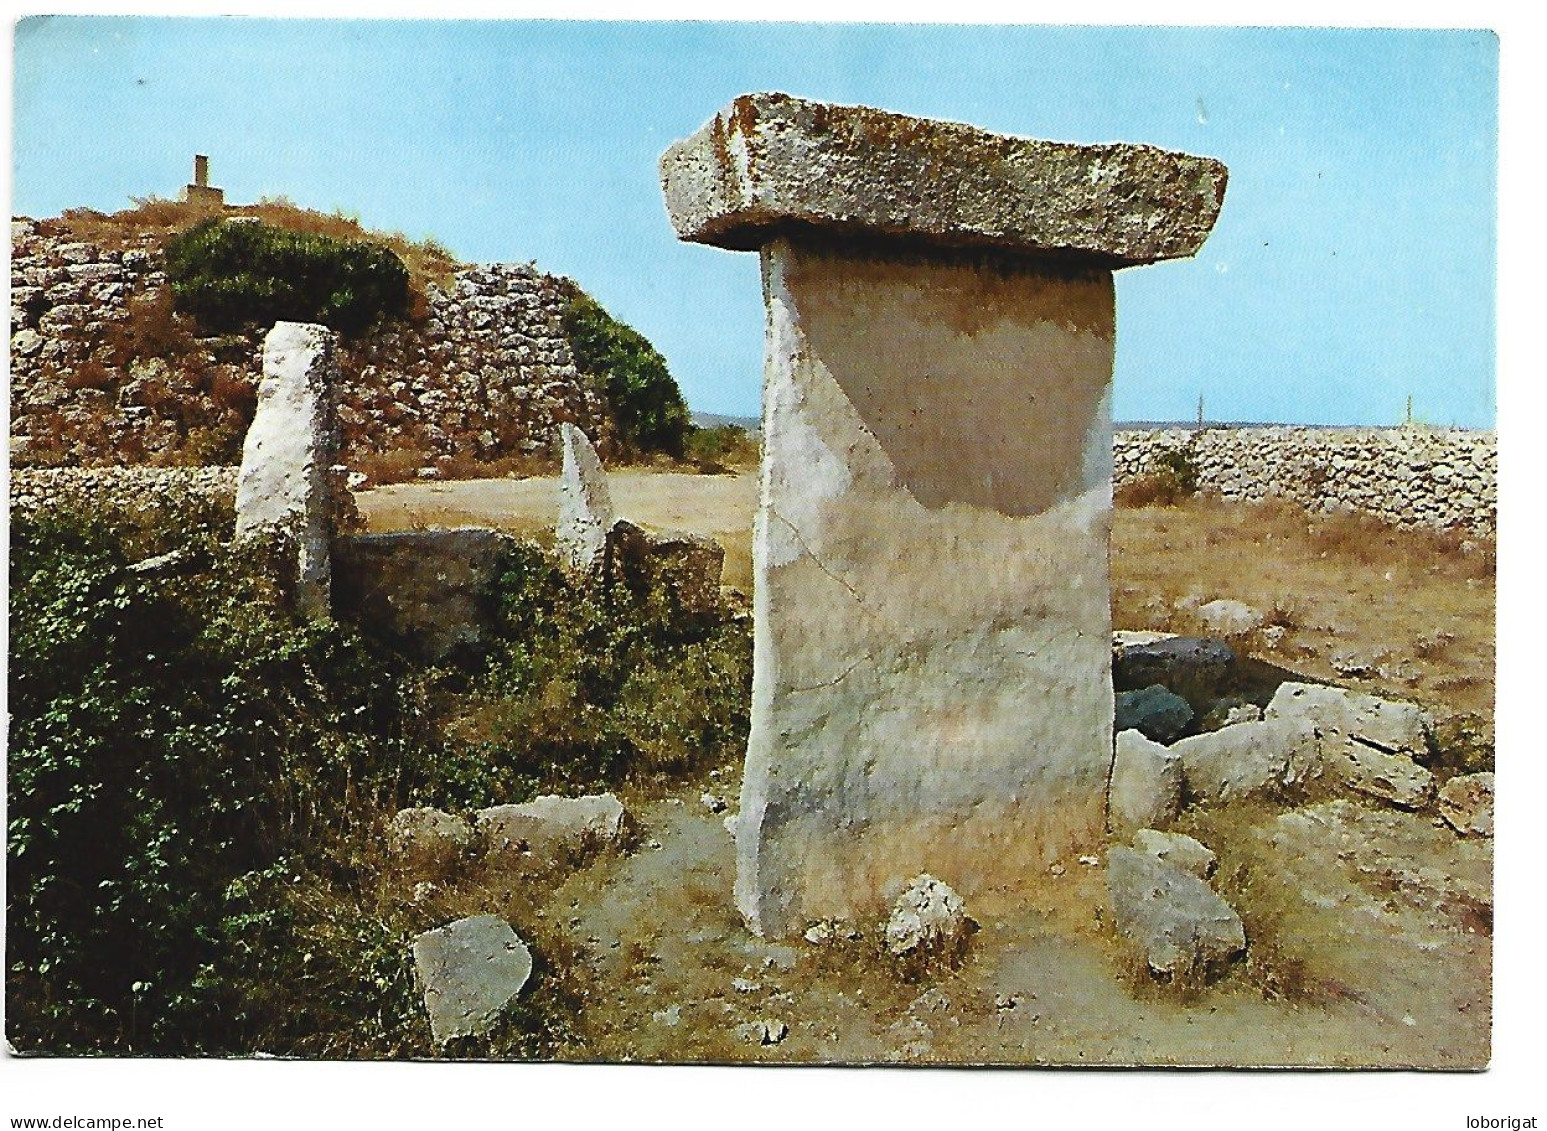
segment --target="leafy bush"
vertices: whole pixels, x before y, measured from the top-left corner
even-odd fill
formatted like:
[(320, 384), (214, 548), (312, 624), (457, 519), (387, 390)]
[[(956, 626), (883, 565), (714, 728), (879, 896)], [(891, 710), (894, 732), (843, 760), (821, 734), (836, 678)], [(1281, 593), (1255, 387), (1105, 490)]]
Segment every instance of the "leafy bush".
[(279, 320), (320, 322), (347, 334), (356, 334), (383, 318), (403, 315), (409, 308), (409, 272), (393, 251), (366, 240), (343, 240), (324, 235), (288, 230), (254, 220), (236, 222), (214, 218), (172, 238), (165, 248), (166, 269), (178, 308), (194, 315), (208, 330), (233, 330), (252, 323), (267, 325)]
[(1154, 458), (1150, 471), (1119, 487), (1113, 494), (1118, 504), (1131, 507), (1139, 507), (1155, 505), (1172, 506), (1196, 494), (1199, 486), (1200, 473), (1193, 448), (1187, 446), (1165, 449)]
[(580, 370), (600, 383), (618, 422), (623, 445), (634, 454), (661, 452), (680, 459), (691, 426), (687, 406), (663, 358), (640, 333), (611, 317), (596, 301), (572, 284), (568, 286), (562, 323)]
[(723, 473), (757, 464), (760, 453), (758, 441), (743, 428), (733, 423), (707, 428), (693, 427), (686, 439), (686, 455), (702, 472), (712, 474)]
[[(660, 594), (573, 585), (539, 547), (516, 544), (489, 599), (496, 621), (488, 653), (463, 668), (421, 669), (349, 624), (295, 618), (253, 552), (223, 544), (230, 504), (160, 504), (126, 512), (63, 508), (12, 517), (7, 956), (8, 1038), (24, 1050), (171, 1054), (253, 1052), (318, 1056), (429, 1055), (429, 1032), (414, 989), (408, 940), (434, 923), (389, 892), (379, 830), (381, 816), (411, 802), (465, 807), (520, 800), (544, 788), (579, 793), (636, 776), (679, 772), (739, 754), (746, 737), (752, 648), (744, 624), (680, 620)], [(549, 1048), (571, 1007), (557, 975), (524, 1004), (495, 1051), (512, 1056)], [(179, 556), (152, 570), (130, 566), (175, 549)]]
[[(356, 634), (335, 623), (298, 621), (283, 613), (271, 586), (240, 555), (221, 545), (208, 512), (174, 516), (156, 530), (109, 526), (98, 514), (60, 512), (16, 518), (12, 532), (7, 950), (11, 1040), (24, 1047), (152, 1052), (229, 1051), (249, 1035), (214, 1006), (209, 972), (241, 969), (241, 956), (223, 948), (221, 926), (227, 890), (239, 876), (272, 867), (283, 853), (332, 841), (361, 804), (387, 801), (425, 768), (411, 701), (403, 695), (399, 673)], [(184, 565), (162, 572), (130, 571), (129, 564), (171, 544), (179, 546)]]

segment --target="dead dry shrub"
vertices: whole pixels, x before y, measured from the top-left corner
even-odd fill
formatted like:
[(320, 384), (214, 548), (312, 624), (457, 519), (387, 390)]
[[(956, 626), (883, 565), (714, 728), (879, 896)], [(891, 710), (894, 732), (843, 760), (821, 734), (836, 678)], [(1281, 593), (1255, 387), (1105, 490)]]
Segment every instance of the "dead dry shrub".
[(88, 389), (105, 391), (116, 387), (119, 381), (119, 376), (102, 363), (93, 359), (88, 359), (67, 372), (62, 381), (67, 388), (77, 390)]
[(380, 451), (361, 452), (353, 456), (350, 461), (354, 469), (365, 475), (370, 485), (386, 485), (406, 482), (414, 480), (419, 469), (427, 465), (429, 456), (421, 449), (408, 447), (399, 447)]

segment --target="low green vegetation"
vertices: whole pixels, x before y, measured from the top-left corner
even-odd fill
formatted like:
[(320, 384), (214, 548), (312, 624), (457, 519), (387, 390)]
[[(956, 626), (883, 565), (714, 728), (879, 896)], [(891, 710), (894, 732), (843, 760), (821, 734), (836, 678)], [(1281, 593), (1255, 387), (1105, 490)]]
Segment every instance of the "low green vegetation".
[(734, 423), (711, 427), (694, 427), (687, 436), (685, 444), (685, 457), (704, 473), (713, 474), (729, 473), (757, 465), (760, 454), (758, 438)]
[(1131, 507), (1154, 506), (1174, 506), (1198, 493), (1200, 474), (1193, 447), (1189, 444), (1181, 447), (1167, 449), (1156, 456), (1149, 471), (1116, 489), (1113, 496), (1118, 504)]
[(254, 218), (236, 220), (214, 218), (172, 237), (165, 246), (166, 270), (178, 309), (194, 316), (206, 329), (218, 332), (288, 320), (323, 323), (346, 334), (357, 334), (384, 319), (406, 315), (410, 305), (410, 273), (397, 253), (368, 239), (346, 239), (274, 226)]
[(663, 358), (644, 336), (611, 316), (594, 299), (570, 283), (561, 322), (581, 372), (598, 381), (616, 417), (620, 439), (627, 453), (636, 457), (657, 452), (682, 459), (691, 427), (688, 408)]
[[(660, 594), (574, 587), (538, 547), (514, 545), (491, 600), (496, 623), (485, 653), (458, 666), (420, 666), (356, 625), (300, 620), (249, 552), (228, 547), (229, 509), (177, 506), (132, 516), (80, 510), (16, 516), (12, 527), (6, 1036), (24, 1051), (195, 1054), (262, 1051), (299, 1056), (428, 1056), (429, 1036), (414, 989), (407, 943), (414, 933), (439, 925), (422, 907), (383, 895), (382, 821), (400, 806), (421, 803), (462, 808), (521, 800), (543, 789), (570, 793), (681, 774), (731, 758), (745, 743), (751, 648), (747, 628), (726, 618), (686, 623)], [(565, 1023), (563, 989), (543, 983), (501, 1049), (517, 1055), (541, 1052)], [(134, 564), (174, 549), (178, 554), (148, 569)]]

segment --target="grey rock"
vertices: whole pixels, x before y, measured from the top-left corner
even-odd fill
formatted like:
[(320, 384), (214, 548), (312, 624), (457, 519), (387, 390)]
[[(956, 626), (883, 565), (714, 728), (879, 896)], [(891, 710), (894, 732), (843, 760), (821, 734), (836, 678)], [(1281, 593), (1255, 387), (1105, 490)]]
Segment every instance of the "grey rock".
[(463, 818), (429, 807), (418, 807), (400, 810), (388, 825), (388, 846), (391, 854), (414, 870), (438, 870), (446, 868), (464, 855), (472, 844), (472, 829)]
[(1405, 808), (1420, 808), (1433, 796), (1434, 776), (1414, 759), (1427, 751), (1433, 722), (1417, 705), (1333, 687), (1286, 682), (1278, 688), (1266, 711), (1266, 720), (1282, 720), (1314, 728), (1320, 741), (1322, 765), (1349, 788)]
[(525, 803), (499, 806), (480, 810), (475, 815), (475, 831), (487, 850), (498, 853), (528, 851), (546, 858), (565, 853), (576, 856), (617, 845), (624, 836), (625, 810), (620, 800), (611, 793), (570, 798), (546, 794)]
[(1489, 771), (1452, 777), (1438, 792), (1436, 807), (1440, 817), (1457, 832), (1465, 836), (1492, 837), (1494, 833), (1494, 774)]
[(1125, 835), (1141, 828), (1164, 827), (1177, 817), (1182, 805), (1183, 777), (1181, 759), (1172, 749), (1148, 739), (1139, 730), (1129, 729), (1117, 733), (1112, 773), (1109, 785), (1109, 824), (1115, 833)]
[(1157, 858), (1201, 879), (1207, 880), (1214, 872), (1217, 865), (1216, 855), (1195, 838), (1177, 833), (1147, 828), (1136, 831), (1131, 844), (1134, 848)]
[(961, 897), (948, 885), (925, 873), (915, 878), (897, 899), (881, 931), (887, 950), (893, 957), (921, 964), (938, 961), (948, 965), (958, 960), (965, 948), (972, 926)]
[(788, 1035), (788, 1026), (783, 1020), (775, 1018), (767, 1018), (756, 1021), (737, 1025), (735, 1032), (738, 1038), (746, 1042), (766, 1046), (780, 1044)]
[(720, 610), (720, 582), (723, 571), (724, 548), (710, 538), (680, 531), (651, 531), (620, 518), (612, 526), (607, 539), (608, 568), (613, 581), (639, 591), (661, 589), (680, 614), (689, 617), (711, 616)]
[(506, 922), (493, 914), (461, 919), (417, 936), (412, 947), (415, 969), (429, 1016), (434, 1043), (442, 1045), (456, 1038), (484, 1034), (492, 1028), (520, 994), (531, 975), (533, 964), (529, 949)]
[(1233, 674), (1236, 663), (1235, 652), (1222, 641), (1199, 637), (1166, 636), (1156, 639), (1118, 643), (1114, 648), (1113, 674), (1114, 688), (1118, 691), (1138, 690), (1158, 684), (1193, 703), (1203, 703), (1216, 697)]
[(1108, 852), (1108, 890), (1117, 931), (1139, 945), (1152, 976), (1167, 980), (1199, 980), (1245, 951), (1247, 941), (1240, 917), (1203, 879), (1146, 852), (1117, 846)]
[(680, 238), (736, 249), (757, 248), (779, 224), (797, 224), (844, 232), (884, 233), (950, 246), (986, 246), (1026, 253), (1077, 253), (1115, 266), (1195, 254), (1210, 231), (1223, 201), (1227, 175), (1222, 163), (1143, 145), (1081, 145), (1008, 137), (957, 123), (911, 117), (870, 108), (818, 103), (775, 93), (741, 95), (696, 134), (669, 147), (660, 160), (667, 211)]
[(1195, 614), (1208, 631), (1229, 637), (1245, 635), (1263, 626), (1266, 616), (1258, 610), (1237, 600), (1218, 599), (1197, 607)]
[(1157, 683), (1141, 690), (1117, 692), (1114, 703), (1114, 732), (1136, 729), (1146, 737), (1158, 742), (1169, 742), (1177, 737), (1193, 719), (1193, 710), (1186, 700)]
[(1190, 803), (1220, 803), (1273, 793), (1293, 793), (1320, 771), (1321, 748), (1313, 725), (1296, 719), (1269, 719), (1259, 722), (1244, 722), (1181, 740), (1172, 748), (1181, 759), (1186, 800)]

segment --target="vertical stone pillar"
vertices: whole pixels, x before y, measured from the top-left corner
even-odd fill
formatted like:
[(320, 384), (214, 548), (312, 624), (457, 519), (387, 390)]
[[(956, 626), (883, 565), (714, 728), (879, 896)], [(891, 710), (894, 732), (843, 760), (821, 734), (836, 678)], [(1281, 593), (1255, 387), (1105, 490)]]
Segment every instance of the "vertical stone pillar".
[(1079, 146), (1002, 137), (961, 125), (770, 95), (744, 96), (661, 159), (668, 210), (682, 238), (761, 253), (767, 316), (761, 491), (754, 546), (755, 665), (752, 726), (737, 834), (737, 903), (754, 932), (781, 937), (820, 917), (867, 917), (923, 870), (967, 895), (1008, 883), (1100, 837), (1112, 750), (1109, 576), (1113, 268), (1195, 252), (1222, 203), (1226, 172), (1218, 162), (1139, 146)]
[(292, 546), (296, 557), (297, 604), (304, 610), (317, 616), (328, 616), (331, 606), (331, 539), (340, 501), (335, 497), (340, 488), (331, 470), (337, 450), (332, 396), (338, 379), (337, 336), (323, 325), (279, 321), (264, 338), (262, 374), (254, 420), (245, 439), (237, 486), (235, 536), (238, 540), (280, 537)]
[(193, 185), (200, 188), (208, 188), (208, 171), (209, 159), (207, 155), (198, 154), (194, 158), (194, 174)]

